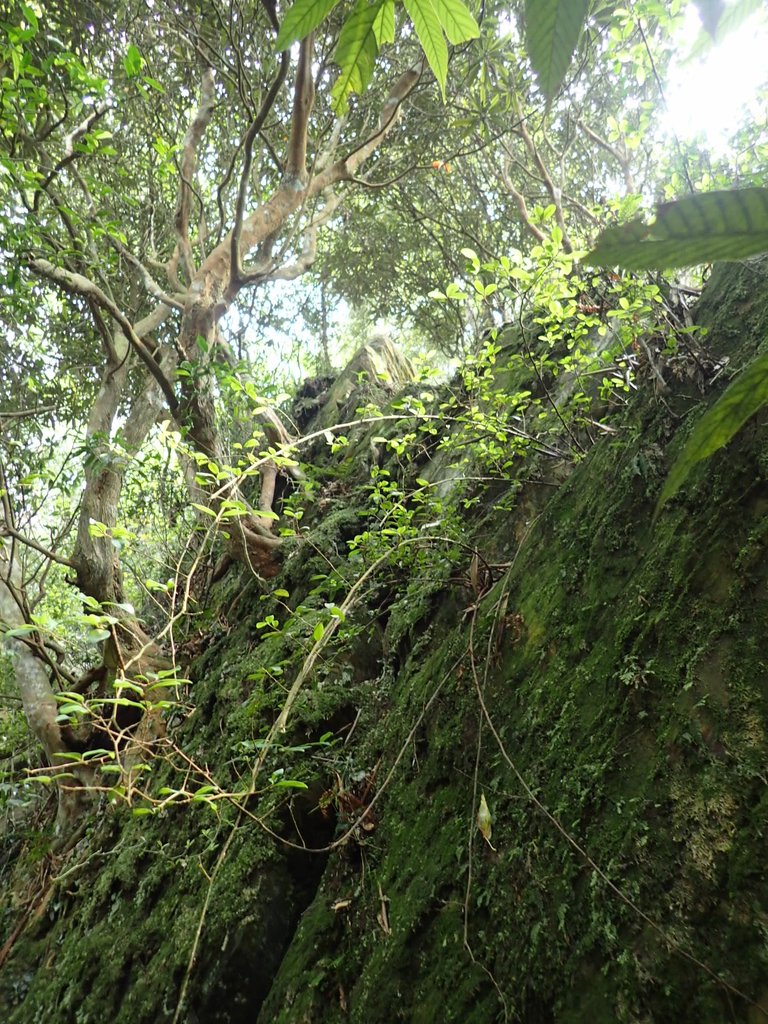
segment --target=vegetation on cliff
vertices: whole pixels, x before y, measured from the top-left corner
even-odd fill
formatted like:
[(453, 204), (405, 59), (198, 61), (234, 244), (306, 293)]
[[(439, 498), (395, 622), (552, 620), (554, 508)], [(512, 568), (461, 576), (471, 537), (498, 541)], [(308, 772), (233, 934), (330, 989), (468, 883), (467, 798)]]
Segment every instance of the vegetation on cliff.
[[(765, 822), (765, 386), (768, 269), (760, 257), (670, 277), (663, 268), (766, 247), (765, 139), (753, 122), (726, 158), (666, 138), (654, 120), (685, 4), (639, 0), (629, 9), (553, 2), (471, 11), (457, 0), (331, 4), (115, 0), (97, 5), (15, 3), (0, 15), (0, 301), (5, 323), (0, 401), (0, 811), (0, 1016), (26, 1022), (453, 1021), (758, 1021), (768, 1017), (765, 883), (760, 861)], [(713, 35), (751, 12), (744, 0), (721, 17), (721, 4), (697, 4)]]

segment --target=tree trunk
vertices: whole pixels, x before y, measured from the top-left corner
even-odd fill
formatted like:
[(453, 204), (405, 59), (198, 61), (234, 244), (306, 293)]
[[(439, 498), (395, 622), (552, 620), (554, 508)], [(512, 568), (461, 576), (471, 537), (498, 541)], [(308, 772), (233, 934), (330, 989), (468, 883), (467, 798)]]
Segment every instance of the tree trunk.
[[(82, 784), (92, 782), (92, 773), (78, 765), (67, 765), (68, 751), (57, 716), (59, 709), (50, 680), (50, 672), (28, 644), (20, 638), (5, 636), (4, 643), (12, 657), (13, 673), (29, 726), (42, 747), (57, 788), (58, 808), (54, 831), (60, 842), (64, 841), (79, 820), (86, 803)], [(0, 621), (10, 630), (25, 626), (26, 620), (23, 612), (20, 574), (12, 555), (12, 546), (0, 547)], [(35, 638), (33, 634), (26, 634), (31, 643)]]

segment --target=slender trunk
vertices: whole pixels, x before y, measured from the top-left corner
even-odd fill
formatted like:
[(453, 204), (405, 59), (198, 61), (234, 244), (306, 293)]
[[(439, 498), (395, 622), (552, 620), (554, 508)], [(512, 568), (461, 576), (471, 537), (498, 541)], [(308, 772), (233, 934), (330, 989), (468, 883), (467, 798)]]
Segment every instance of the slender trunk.
[[(42, 747), (57, 786), (58, 802), (56, 833), (63, 839), (69, 834), (81, 815), (86, 802), (84, 786), (92, 780), (90, 772), (80, 766), (65, 771), (61, 767), (67, 759), (68, 750), (57, 718), (59, 711), (47, 668), (26, 643), (17, 638), (6, 637), (4, 642), (12, 657), (14, 675), (26, 718), (31, 730)], [(26, 624), (20, 601), (21, 592), (19, 571), (11, 556), (12, 548), (0, 548), (0, 618), (10, 630)]]

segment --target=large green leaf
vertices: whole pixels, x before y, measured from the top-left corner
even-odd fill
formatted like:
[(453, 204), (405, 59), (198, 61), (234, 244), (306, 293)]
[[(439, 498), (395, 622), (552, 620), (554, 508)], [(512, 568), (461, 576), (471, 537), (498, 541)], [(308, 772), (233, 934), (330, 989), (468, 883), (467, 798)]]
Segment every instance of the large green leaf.
[(457, 45), (474, 38), (479, 37), (479, 28), (475, 19), (461, 0), (433, 0), (439, 21), (449, 42), (453, 45)]
[(748, 188), (739, 190), (719, 191), (687, 197), (658, 206), (656, 220), (650, 226), (638, 220), (602, 232), (595, 248), (584, 260), (587, 265), (610, 267), (617, 266), (633, 270), (667, 269), (720, 260), (733, 260), (768, 251), (768, 188)]
[(694, 0), (698, 9), (702, 24), (707, 32), (714, 38), (716, 34), (719, 22), (725, 7), (723, 0)]
[(394, 0), (386, 0), (380, 8), (374, 23), (374, 31), (379, 48), (386, 43), (394, 43), (395, 39), (395, 29)]
[(278, 52), (287, 49), (296, 42), (303, 39), (313, 31), (327, 16), (337, 4), (339, 0), (297, 0), (283, 18), (275, 45)]
[(444, 99), (448, 65), (448, 51), (441, 24), (433, 0), (403, 0), (406, 10), (412, 22), (428, 62), (441, 89)]
[[(729, 34), (737, 29), (750, 17), (757, 11), (764, 8), (765, 0), (733, 0), (722, 12), (717, 22), (717, 27), (714, 35), (703, 28), (695, 42), (685, 62), (699, 59), (712, 49), (713, 44), (719, 44)], [(702, 16), (702, 20), (705, 25), (706, 22)]]
[(548, 101), (553, 99), (561, 85), (578, 42), (589, 9), (589, 0), (526, 0), (524, 17), (527, 48), (529, 58), (536, 74), (539, 86)]
[(377, 33), (377, 25), (380, 21), (380, 15), (388, 0), (379, 0), (373, 4), (365, 0), (358, 0), (351, 14), (343, 24), (333, 59), (340, 67), (340, 74), (332, 89), (332, 99), (334, 110), (340, 114), (347, 110), (348, 96), (353, 92), (362, 93), (370, 82), (379, 48)]
[(751, 416), (768, 403), (768, 353), (758, 357), (739, 375), (722, 396), (697, 424), (681, 453), (670, 471), (658, 501), (656, 510), (657, 514), (666, 501), (678, 491), (695, 465), (727, 444)]

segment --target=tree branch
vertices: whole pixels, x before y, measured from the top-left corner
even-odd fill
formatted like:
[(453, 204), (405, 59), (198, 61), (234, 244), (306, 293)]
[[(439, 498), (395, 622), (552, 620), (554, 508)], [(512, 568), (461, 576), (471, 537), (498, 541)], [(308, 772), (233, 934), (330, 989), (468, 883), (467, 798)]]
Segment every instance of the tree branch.
[[(335, 182), (350, 179), (356, 174), (359, 168), (376, 149), (397, 122), (403, 103), (419, 82), (423, 69), (423, 61), (418, 61), (402, 74), (393, 87), (382, 109), (377, 128), (368, 138), (349, 154), (320, 174), (310, 185), (314, 186), (312, 194), (317, 194)], [(326, 175), (330, 179), (326, 182), (321, 181)]]
[(280, 58), (280, 66), (259, 111), (247, 130), (243, 145), (244, 151), (243, 162), (236, 206), (235, 221), (230, 238), (230, 276), (229, 291), (236, 292), (244, 276), (241, 263), (240, 242), (252, 162), (253, 145), (256, 137), (260, 133), (286, 78), (289, 65), (289, 51), (284, 51)]
[(0, 525), (0, 537), (5, 536), (11, 537), (20, 543), (36, 551), (41, 554), (47, 559), (69, 568), (76, 569), (75, 563), (70, 560), (60, 556), (49, 550), (37, 542), (21, 533), (6, 522)]
[(269, 280), (295, 280), (311, 268), (315, 261), (317, 249), (317, 238), (318, 230), (332, 217), (339, 205), (341, 199), (330, 191), (322, 209), (305, 228), (301, 255), (292, 263), (278, 267), (269, 274)]
[(76, 158), (75, 145), (107, 111), (107, 103), (100, 103), (90, 114), (65, 137), (64, 144), (64, 155), (50, 171), (36, 191), (33, 208), (37, 213), (41, 196), (61, 171)]
[(529, 213), (524, 195), (515, 187), (509, 174), (509, 161), (502, 161), (500, 168), (500, 172), (503, 184), (517, 204), (521, 219), (524, 225), (537, 241), (542, 242), (546, 241), (547, 237), (533, 222)]
[(527, 127), (525, 118), (520, 107), (519, 100), (515, 94), (513, 99), (518, 120), (517, 132), (521, 137), (539, 172), (555, 208), (555, 217), (562, 234), (563, 249), (567, 252), (573, 252), (573, 247), (568, 234), (563, 215), (561, 190), (555, 184)]
[(168, 307), (183, 311), (185, 295), (181, 292), (174, 295), (168, 295), (154, 279), (145, 265), (121, 242), (113, 236), (109, 236), (109, 240), (117, 251), (140, 272), (144, 286), (148, 294)]
[(636, 189), (630, 166), (630, 163), (626, 156), (618, 149), (612, 145), (591, 128), (579, 119), (575, 118), (575, 123), (588, 138), (603, 149), (616, 160), (620, 167), (624, 178), (626, 190), (630, 193), (634, 193)]
[(68, 292), (82, 295), (89, 298), (111, 315), (123, 331), (125, 336), (158, 383), (165, 397), (171, 412), (175, 415), (180, 407), (172, 386), (144, 342), (138, 335), (135, 328), (119, 309), (98, 286), (82, 275), (68, 271), (58, 267), (43, 259), (32, 259), (30, 263), (31, 268), (39, 274), (52, 281)]
[(198, 151), (204, 133), (211, 119), (215, 104), (213, 68), (206, 68), (202, 74), (200, 102), (184, 140), (180, 165), (180, 188), (175, 220), (177, 243), (171, 263), (180, 259), (187, 276), (187, 280), (191, 281), (194, 275), (194, 265), (189, 237), (189, 227), (191, 203), (193, 192), (192, 184), (197, 167)]
[(288, 183), (304, 184), (306, 180), (307, 137), (309, 120), (314, 102), (315, 90), (311, 64), (314, 45), (314, 36), (311, 32), (301, 43), (294, 92), (291, 122), (291, 130), (284, 176)]

